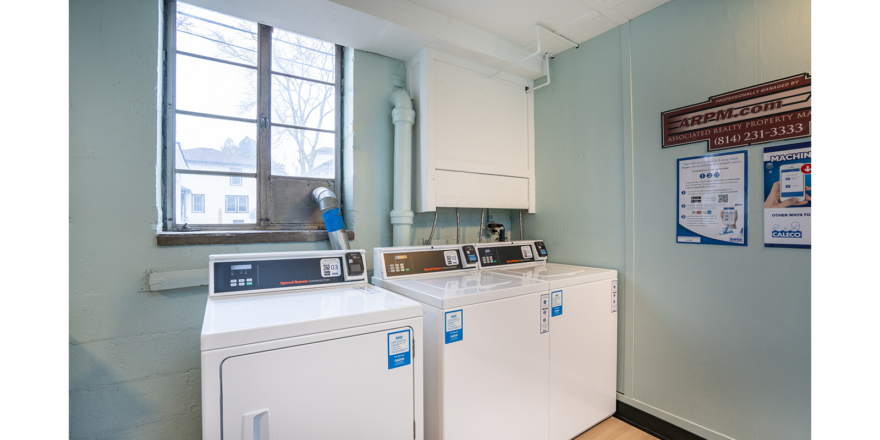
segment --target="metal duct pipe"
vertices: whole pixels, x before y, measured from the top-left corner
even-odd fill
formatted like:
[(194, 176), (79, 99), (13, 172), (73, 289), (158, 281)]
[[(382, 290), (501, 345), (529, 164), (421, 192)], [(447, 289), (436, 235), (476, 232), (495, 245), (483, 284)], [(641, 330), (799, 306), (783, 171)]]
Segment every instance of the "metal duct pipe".
[(435, 215), (434, 217), (433, 224), (430, 235), (428, 240), (427, 245), (431, 245), (436, 227), (438, 215), (438, 211), (435, 211)]
[(312, 191), (311, 196), (312, 200), (318, 203), (324, 221), (331, 246), (335, 250), (347, 250), (351, 249), (349, 241), (344, 227), (344, 223), (342, 215), (339, 209), (339, 204), (334, 192), (328, 188), (320, 187)]
[(478, 242), (481, 243), (482, 241), (484, 222), (485, 209), (484, 207), (481, 211), (480, 225), (479, 232), (479, 237)]
[(415, 111), (413, 110), (411, 97), (405, 89), (397, 88), (390, 94), (390, 100), (394, 107), (392, 111), (392, 121), (395, 127), (394, 139), (393, 208), (390, 214), (392, 229), (392, 238), (393, 246), (406, 246), (411, 244), (411, 230), (414, 214), (411, 208), (412, 174), (412, 126), (415, 120)]
[(455, 207), (456, 217), (456, 222), (457, 226), (456, 235), (456, 244), (460, 244), (460, 220), (459, 209)]

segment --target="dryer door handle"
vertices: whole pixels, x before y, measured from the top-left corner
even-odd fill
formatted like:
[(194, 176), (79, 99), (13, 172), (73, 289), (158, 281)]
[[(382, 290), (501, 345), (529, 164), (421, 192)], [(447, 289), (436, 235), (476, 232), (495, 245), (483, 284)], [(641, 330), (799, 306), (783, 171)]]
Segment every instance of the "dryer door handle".
[(244, 414), (242, 417), (242, 440), (271, 440), (269, 420), (269, 410), (267, 409)]

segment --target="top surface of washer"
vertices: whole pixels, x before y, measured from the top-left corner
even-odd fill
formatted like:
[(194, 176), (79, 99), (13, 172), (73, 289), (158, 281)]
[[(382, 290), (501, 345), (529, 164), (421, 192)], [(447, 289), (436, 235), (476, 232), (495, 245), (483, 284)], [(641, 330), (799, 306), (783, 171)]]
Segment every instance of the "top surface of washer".
[(518, 279), (526, 279), (550, 283), (550, 288), (559, 288), (573, 285), (617, 278), (617, 270), (551, 263), (539, 263), (533, 265), (495, 268), (481, 271), (485, 273), (491, 273)]
[(517, 279), (486, 271), (476, 271), (472, 270), (451, 273), (442, 276), (430, 277), (426, 276), (386, 280), (374, 277), (373, 282), (377, 285), (417, 300), (428, 305), (442, 309), (458, 307), (544, 291), (549, 288), (548, 283), (537, 280), (523, 278)]

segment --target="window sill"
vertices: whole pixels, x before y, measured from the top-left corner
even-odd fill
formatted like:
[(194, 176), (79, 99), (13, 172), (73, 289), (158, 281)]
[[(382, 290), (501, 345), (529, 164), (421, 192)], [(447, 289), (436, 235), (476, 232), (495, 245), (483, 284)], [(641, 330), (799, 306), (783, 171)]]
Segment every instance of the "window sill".
[[(215, 245), (220, 244), (246, 244), (269, 243), (310, 242), (329, 241), (327, 231), (313, 230), (280, 230), (262, 231), (205, 231), (183, 232), (160, 232), (157, 236), (157, 246)], [(355, 236), (354, 231), (346, 231), (349, 239), (354, 240)]]

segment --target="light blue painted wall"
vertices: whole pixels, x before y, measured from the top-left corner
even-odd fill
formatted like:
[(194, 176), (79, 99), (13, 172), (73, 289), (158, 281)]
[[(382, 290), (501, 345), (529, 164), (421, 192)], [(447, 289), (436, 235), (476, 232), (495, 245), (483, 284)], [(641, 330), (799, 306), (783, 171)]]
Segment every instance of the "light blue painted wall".
[[(551, 84), (535, 93), (536, 125), (535, 143), (536, 155), (536, 214), (523, 214), (525, 237), (532, 239), (543, 239), (549, 250), (552, 262), (607, 268), (618, 270), (620, 291), (624, 291), (628, 281), (625, 275), (624, 179), (623, 122), (622, 117), (620, 32), (616, 29), (582, 43), (578, 49), (566, 51), (556, 56), (551, 65)], [(624, 332), (623, 321), (619, 320), (619, 334)], [(618, 375), (618, 388), (622, 389), (622, 375)], [(619, 364), (623, 362), (621, 350)]]
[[(206, 268), (209, 254), (327, 249), (327, 243), (157, 247), (155, 233), (160, 195), (157, 190), (159, 131), (158, 127), (161, 3), (156, 0), (82, 0), (70, 3), (70, 175), (69, 394), (70, 438), (75, 439), (201, 439), (199, 337), (207, 293), (204, 287), (161, 292), (144, 292), (146, 272)], [(348, 152), (354, 189), (346, 216), (357, 234), (352, 246), (368, 249), (390, 243), (390, 199), (392, 126), (387, 95), (392, 91), (391, 75), (404, 75), (404, 62), (355, 50), (351, 59), (349, 89), (352, 93), (353, 130), (347, 132), (354, 150)], [(454, 218), (441, 211), (439, 238), (446, 240), (455, 235)], [(420, 214), (414, 234), (429, 234), (424, 229), (427, 214)], [(478, 223), (470, 211), (461, 224)], [(510, 222), (506, 211), (497, 214)], [(474, 228), (467, 231), (475, 242)]]
[[(660, 146), (660, 112), (703, 101), (709, 96), (811, 70), (809, 0), (674, 0), (559, 56), (550, 64), (554, 83), (536, 93), (536, 145), (538, 213), (525, 219), (527, 235), (548, 237), (557, 262), (598, 261), (597, 265), (622, 270), (626, 294), (621, 305), (618, 387), (625, 400), (708, 437), (749, 439), (810, 438), (810, 250), (763, 248), (763, 182), (761, 152), (765, 145), (749, 147), (749, 244), (746, 248), (675, 244), (675, 170), (677, 158), (706, 154), (705, 143), (662, 150)], [(581, 230), (597, 230), (596, 235), (576, 233)], [(567, 189), (557, 195), (547, 187)]]
[[(346, 181), (347, 227), (353, 228), (360, 238), (362, 232), (376, 238), (373, 242), (363, 245), (368, 250), (374, 247), (393, 245), (389, 216), (393, 203), (392, 195), (393, 185), (393, 124), (390, 117), (392, 106), (389, 97), (395, 80), (402, 81), (406, 79), (405, 62), (362, 51), (346, 50), (346, 75), (354, 79), (347, 83), (344, 106), (347, 111), (344, 132), (344, 160), (352, 159), (356, 169), (343, 171), (350, 178)], [(454, 208), (440, 208), (433, 244), (456, 244), (456, 220)], [(464, 243), (479, 241), (480, 209), (462, 209), (459, 213), (461, 226), (460, 241)], [(415, 213), (412, 231), (412, 244), (422, 245), (430, 235), (435, 213)], [(491, 209), (486, 211), (486, 221), (497, 221), (511, 229), (510, 210)], [(368, 266), (372, 268), (372, 253), (368, 252)], [(354, 197), (354, 203), (349, 202), (348, 197)]]

